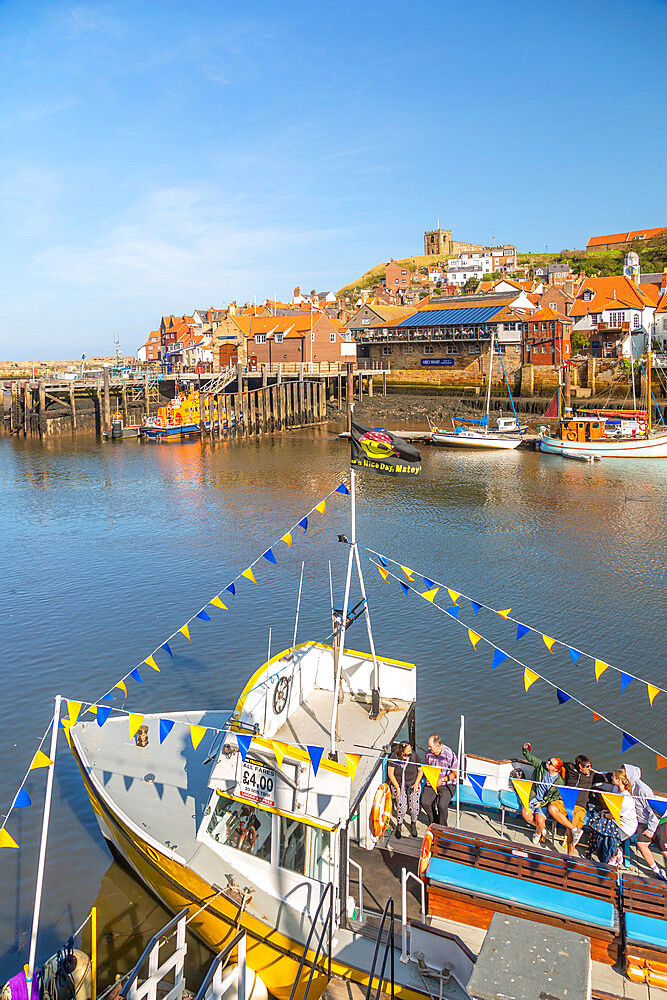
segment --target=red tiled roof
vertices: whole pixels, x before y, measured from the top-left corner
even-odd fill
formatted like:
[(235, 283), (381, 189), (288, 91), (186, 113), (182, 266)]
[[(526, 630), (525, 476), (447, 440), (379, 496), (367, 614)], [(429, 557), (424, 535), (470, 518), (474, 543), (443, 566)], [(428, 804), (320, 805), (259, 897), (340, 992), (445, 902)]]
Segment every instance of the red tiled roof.
[(609, 244), (627, 242), (636, 239), (642, 239), (649, 238), (663, 234), (667, 234), (667, 227), (659, 227), (657, 228), (631, 231), (595, 237), (591, 237), (588, 242), (587, 248)]
[[(608, 301), (618, 300), (619, 306), (641, 309), (647, 306), (656, 305), (653, 291), (647, 292), (648, 287), (658, 288), (657, 286), (637, 285), (625, 275), (593, 278), (588, 278), (583, 281), (570, 311), (570, 315), (580, 317), (592, 312), (602, 312), (600, 306)], [(588, 290), (594, 293), (592, 300), (588, 302), (584, 301), (582, 295)]]

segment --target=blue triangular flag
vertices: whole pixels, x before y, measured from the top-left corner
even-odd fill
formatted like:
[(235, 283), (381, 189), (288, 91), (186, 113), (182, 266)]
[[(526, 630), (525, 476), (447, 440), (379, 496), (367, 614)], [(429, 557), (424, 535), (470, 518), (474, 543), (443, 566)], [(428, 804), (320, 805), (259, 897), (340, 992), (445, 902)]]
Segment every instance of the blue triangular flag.
[(174, 658), (174, 655), (171, 650), (169, 643), (165, 641), (162, 645), (161, 648), (162, 648), (169, 654), (171, 658)]
[(111, 707), (100, 705), (97, 706), (96, 718), (98, 726), (102, 727), (107, 720), (111, 711)]
[(268, 561), (273, 564), (277, 564), (277, 561), (273, 553), (271, 547), (263, 553), (263, 557)]
[(482, 605), (472, 600), (471, 599), (471, 604), (474, 614), (477, 615), (478, 611), (481, 609)]
[(531, 631), (531, 628), (519, 622), (517, 625), (516, 641), (520, 639), (526, 634)]
[(135, 668), (130, 672), (129, 676), (133, 678), (137, 683), (143, 684), (142, 678), (137, 668)]
[(483, 802), (483, 796), (482, 794), (487, 775), (476, 775), (468, 772), (467, 777), (471, 784), (479, 799)]
[(159, 721), (159, 740), (161, 745), (167, 737), (171, 731), (175, 723), (169, 719), (165, 719), (161, 718)]
[(652, 798), (648, 798), (647, 800), (651, 808), (656, 812), (658, 816), (663, 817), (667, 811), (667, 800), (661, 799)]
[(225, 591), (230, 592), (234, 597), (235, 593), (235, 585), (232, 581), (225, 589)]
[(405, 584), (401, 581), (399, 581), (400, 585), (402, 588), (405, 595), (408, 595), (410, 591), (410, 588)]
[(336, 489), (335, 492), (340, 493), (344, 495), (349, 495), (349, 491), (345, 483), (341, 483)]
[(195, 617), (201, 619), (201, 620), (210, 621), (211, 617), (208, 615), (206, 611), (202, 609), (202, 610), (197, 613)]
[(570, 695), (558, 688), (556, 688), (557, 697), (559, 704), (563, 704), (567, 701), (571, 699), (571, 695)]
[(498, 666), (508, 657), (508, 654), (496, 647), (494, 647), (494, 652), (492, 661), (491, 670), (495, 669)]
[(569, 654), (574, 664), (576, 664), (580, 656), (583, 655), (582, 652), (572, 647), (568, 647)]
[(13, 808), (30, 807), (32, 803), (29, 795), (25, 788), (21, 787), (17, 793), (13, 804)]
[(378, 558), (382, 565), (382, 566), (386, 568), (388, 564), (386, 557), (378, 553)]
[(311, 762), (315, 776), (318, 770), (323, 753), (324, 752), (322, 747), (312, 745), (308, 745), (306, 748), (311, 761)]
[(623, 693), (629, 685), (634, 679), (634, 676), (621, 671), (621, 693)]
[(425, 577), (423, 577), (423, 581), (428, 590), (435, 588), (437, 585), (435, 582)]
[(564, 786), (559, 786), (558, 792), (563, 802), (567, 814), (571, 822), (573, 819), (574, 810), (580, 791), (580, 789), (574, 787)]
[(637, 739), (625, 732), (622, 732), (622, 753), (623, 753), (632, 746), (639, 742)]
[(445, 609), (445, 612), (453, 618), (457, 618), (458, 614), (460, 610), (460, 606), (454, 605), (453, 607)]
[(298, 522), (298, 526), (300, 526), (303, 528), (304, 532), (307, 531), (308, 525), (308, 518), (306, 515), (302, 520)]
[(242, 760), (245, 761), (252, 739), (251, 735), (236, 734), (236, 736), (238, 747)]

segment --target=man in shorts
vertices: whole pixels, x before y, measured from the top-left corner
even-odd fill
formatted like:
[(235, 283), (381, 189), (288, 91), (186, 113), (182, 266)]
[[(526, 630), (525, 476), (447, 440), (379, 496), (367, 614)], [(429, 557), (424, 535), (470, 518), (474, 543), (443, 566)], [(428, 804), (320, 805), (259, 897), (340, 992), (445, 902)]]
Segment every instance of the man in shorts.
[(572, 823), (568, 822), (562, 801), (558, 800), (549, 811), (553, 818), (566, 827), (567, 854), (573, 857), (575, 848), (582, 836), (590, 790), (594, 785), (604, 781), (605, 777), (602, 773), (594, 770), (590, 758), (584, 754), (578, 754), (573, 762), (569, 761), (564, 761), (564, 785), (582, 789), (578, 796), (574, 807)]

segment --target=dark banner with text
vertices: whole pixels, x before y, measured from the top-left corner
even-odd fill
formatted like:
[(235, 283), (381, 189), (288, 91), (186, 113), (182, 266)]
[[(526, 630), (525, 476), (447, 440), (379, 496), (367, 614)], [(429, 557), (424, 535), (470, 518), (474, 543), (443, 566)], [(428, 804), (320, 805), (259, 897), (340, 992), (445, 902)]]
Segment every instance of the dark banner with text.
[(370, 429), (358, 423), (353, 419), (351, 423), (351, 465), (381, 473), (400, 475), (418, 475), (421, 470), (421, 455), (412, 445), (398, 436), (382, 428)]

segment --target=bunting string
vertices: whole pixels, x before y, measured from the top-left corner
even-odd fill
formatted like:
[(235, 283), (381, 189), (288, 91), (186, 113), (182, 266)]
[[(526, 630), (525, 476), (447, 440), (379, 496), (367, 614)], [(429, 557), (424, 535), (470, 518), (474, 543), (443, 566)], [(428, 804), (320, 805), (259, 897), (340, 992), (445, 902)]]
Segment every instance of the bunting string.
[[(244, 578), (257, 586), (254, 568), (264, 560), (277, 566), (277, 560), (272, 549), (281, 542), (290, 548), (297, 528), (301, 528), (305, 535), (308, 528), (309, 518), (315, 512), (323, 516), (326, 510), (326, 501), (338, 493), (349, 497), (349, 491), (347, 485), (349, 475), (304, 515), (285, 533), (260, 554), (252, 563), (209, 600), (182, 625), (165, 638), (146, 656), (117, 681), (98, 701), (111, 697), (117, 688), (126, 698), (127, 694), (127, 681), (131, 679), (143, 685), (140, 668), (146, 666), (157, 672), (161, 672), (156, 658), (163, 652), (173, 659), (174, 655), (170, 644), (181, 634), (188, 642), (192, 641), (190, 627), (195, 620), (210, 621), (211, 617), (207, 610), (211, 607), (225, 611), (229, 610), (228, 605), (223, 602), (236, 595), (236, 586)], [(94, 711), (97, 703), (93, 702), (86, 711)]]
[(51, 730), (52, 720), (45, 731), (32, 758), (29, 766), (16, 792), (11, 804), (0, 825), (0, 848), (18, 848), (19, 846), (6, 828), (7, 823), (14, 809), (28, 807), (32, 805), (31, 797), (25, 787), (26, 782), (30, 774), (34, 770), (44, 767), (53, 766), (53, 761), (41, 750)]
[(533, 670), (515, 656), (497, 646), (489, 639), (469, 628), (467, 624), (458, 620), (460, 606), (455, 603), (454, 596), (463, 596), (446, 588), (454, 603), (451, 607), (445, 608), (435, 602), (435, 596), (441, 588), (432, 579), (421, 577), (427, 590), (422, 592), (373, 559), (370, 554), (365, 557), (379, 570), (383, 570), (382, 577), (386, 580), (390, 577), (398, 582), (406, 595), (410, 591), (425, 599), (441, 612), (451, 618), (468, 632), (468, 637), (475, 650), (480, 641), (493, 648), (491, 671), (507, 660), (511, 660), (524, 670), (524, 683), (526, 691), (538, 679), (550, 686), (556, 693), (559, 705), (571, 700), (593, 714), (596, 720), (602, 720), (622, 734), (622, 753), (635, 744), (640, 744), (657, 756), (657, 770), (667, 766), (667, 755), (655, 749), (582, 701), (560, 687), (543, 675)]
[(570, 657), (575, 665), (582, 656), (593, 661), (596, 680), (598, 681), (604, 672), (609, 669), (621, 674), (621, 694), (625, 691), (629, 684), (634, 680), (646, 685), (651, 706), (659, 693), (667, 693), (667, 688), (634, 674), (629, 671), (609, 663), (592, 654), (579, 649), (570, 643), (550, 636), (535, 627), (526, 624), (510, 615), (511, 608), (498, 610), (461, 592), (456, 591), (439, 582), (432, 579), (367, 546), (362, 546), (366, 552), (371, 554), (379, 560), (383, 568), (380, 572), (383, 576), (388, 562), (392, 563), (400, 569), (408, 582), (414, 581), (415, 575), (423, 580), (428, 592), (434, 588), (447, 590), (454, 606), (462, 598), (470, 603), (475, 616), (482, 608), (516, 625), (517, 629), (516, 636), (517, 641), (530, 632), (540, 636), (548, 650), (553, 653), (555, 646), (560, 646), (568, 650)]

